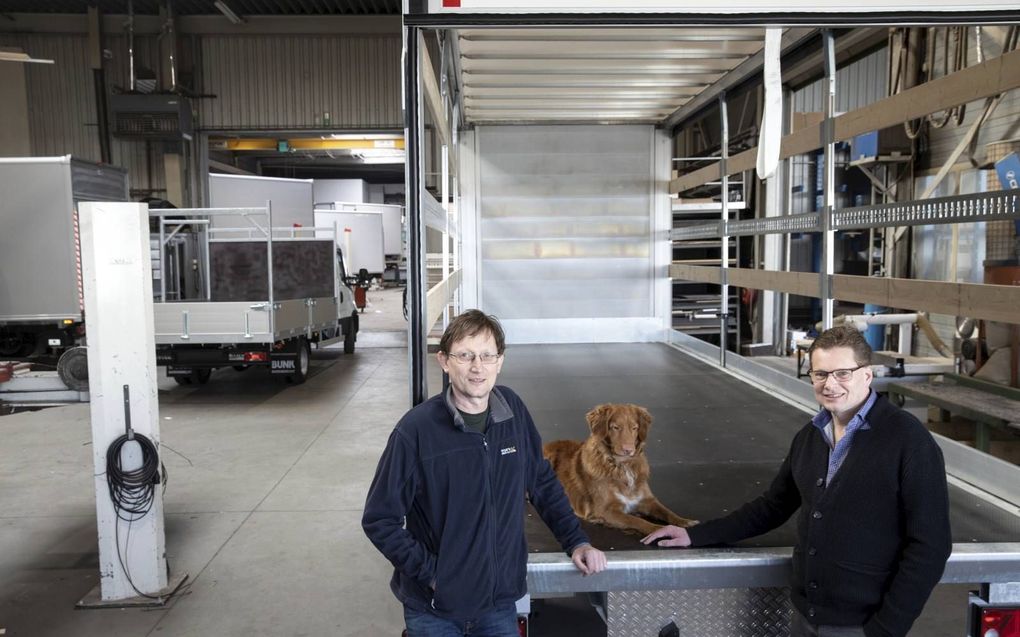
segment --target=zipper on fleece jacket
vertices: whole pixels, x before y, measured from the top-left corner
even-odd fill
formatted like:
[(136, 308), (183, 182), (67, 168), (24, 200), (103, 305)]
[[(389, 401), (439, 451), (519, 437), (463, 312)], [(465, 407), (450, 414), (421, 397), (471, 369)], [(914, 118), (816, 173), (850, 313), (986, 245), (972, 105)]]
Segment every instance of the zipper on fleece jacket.
[(490, 456), (489, 447), (486, 434), (481, 434), (484, 450), (484, 458), (486, 485), (486, 494), (488, 502), (488, 524), (490, 535), (490, 546), (492, 553), (491, 564), (492, 572), (492, 599), (495, 600), (499, 584), (496, 542), (496, 534), (494, 518), (495, 506), (493, 499), (493, 464)]

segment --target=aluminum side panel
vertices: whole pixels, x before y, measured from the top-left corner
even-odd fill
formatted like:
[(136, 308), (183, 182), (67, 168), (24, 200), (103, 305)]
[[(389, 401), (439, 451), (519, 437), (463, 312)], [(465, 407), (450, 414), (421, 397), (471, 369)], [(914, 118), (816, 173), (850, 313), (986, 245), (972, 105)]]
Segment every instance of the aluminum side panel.
[(256, 302), (229, 302), (207, 303), (154, 303), (154, 321), (156, 344), (188, 344), (241, 343), (248, 342), (271, 342), (275, 340), (270, 331), (269, 313), (263, 309), (265, 304)]

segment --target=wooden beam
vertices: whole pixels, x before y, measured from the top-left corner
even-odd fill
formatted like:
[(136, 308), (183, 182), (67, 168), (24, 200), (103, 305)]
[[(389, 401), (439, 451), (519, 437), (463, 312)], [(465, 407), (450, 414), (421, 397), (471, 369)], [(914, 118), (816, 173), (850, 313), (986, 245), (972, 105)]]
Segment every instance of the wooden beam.
[(453, 142), (446, 114), (447, 110), (444, 106), (444, 102), (441, 94), (439, 85), (424, 38), (419, 37), (419, 47), (421, 54), (421, 72), (423, 91), (426, 105), (430, 113), (432, 122), (440, 138), (440, 144), (450, 146)]
[(728, 272), (728, 281), (730, 285), (754, 289), (770, 290), (809, 297), (818, 297), (820, 288), (818, 274), (805, 272), (787, 272), (756, 269), (730, 268)]
[[(945, 109), (996, 95), (1020, 87), (1020, 49), (909, 89), (833, 119), (836, 141), (843, 141), (860, 134), (883, 129)], [(780, 154), (782, 159), (805, 153), (823, 147), (823, 122), (783, 137)], [(720, 178), (720, 168), (717, 162), (670, 181), (669, 192), (675, 194)], [(755, 166), (757, 150), (756, 146), (730, 158), (728, 166), (731, 175)]]
[(833, 275), (833, 297), (841, 300), (873, 304), (889, 307), (932, 312), (954, 316), (964, 316), (1011, 323), (1018, 322), (1017, 309), (1020, 305), (1020, 286), (1011, 286), (965, 283), (957, 283), (891, 278), (882, 278), (842, 275)]
[[(843, 275), (834, 275), (832, 289), (833, 298), (851, 302), (873, 304), (886, 307), (932, 312), (954, 316), (965, 316), (1017, 324), (1020, 304), (1020, 286), (996, 285)], [(820, 287), (817, 273), (772, 271), (741, 268), (728, 268), (727, 281), (729, 285), (755, 289), (776, 291), (818, 299)], [(669, 269), (670, 278), (714, 284), (720, 284), (720, 268), (673, 263)]]
[(669, 276), (673, 279), (715, 284), (720, 284), (720, 268), (715, 267), (695, 266), (675, 263), (670, 265), (669, 270)]
[(452, 301), (454, 292), (461, 286), (462, 270), (458, 269), (450, 274), (444, 279), (428, 290), (426, 300), (427, 311), (426, 322), (426, 331), (430, 330), (441, 316), (445, 307)]

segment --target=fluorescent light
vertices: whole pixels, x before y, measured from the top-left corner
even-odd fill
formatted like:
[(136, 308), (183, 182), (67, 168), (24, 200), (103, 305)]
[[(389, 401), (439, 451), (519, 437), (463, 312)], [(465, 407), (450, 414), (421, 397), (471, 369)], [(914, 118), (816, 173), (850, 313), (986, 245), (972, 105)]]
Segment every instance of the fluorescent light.
[(332, 133), (327, 136), (323, 136), (322, 139), (353, 140), (365, 141), (372, 140), (403, 140), (403, 135), (398, 133), (369, 134), (349, 133)]
[(33, 58), (26, 53), (14, 51), (4, 51), (0, 50), (0, 61), (4, 61), (28, 63), (33, 63), (54, 64), (54, 60), (48, 59), (41, 59)]
[(401, 164), (405, 163), (405, 159), (403, 156), (397, 157), (362, 157), (360, 161), (364, 164)]
[(229, 21), (236, 25), (242, 24), (246, 21), (239, 16), (222, 0), (215, 0), (214, 5)]
[(352, 153), (353, 157), (358, 159), (365, 164), (401, 164), (405, 163), (405, 151), (396, 149), (361, 149)]

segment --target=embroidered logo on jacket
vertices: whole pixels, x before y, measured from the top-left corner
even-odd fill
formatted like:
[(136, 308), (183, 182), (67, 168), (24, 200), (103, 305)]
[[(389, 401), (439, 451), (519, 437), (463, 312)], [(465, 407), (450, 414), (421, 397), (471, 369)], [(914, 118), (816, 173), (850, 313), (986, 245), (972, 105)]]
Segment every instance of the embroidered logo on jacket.
[(517, 451), (515, 446), (510, 446), (508, 447), (502, 448), (500, 451), (502, 455), (506, 455), (510, 454), (518, 452)]

